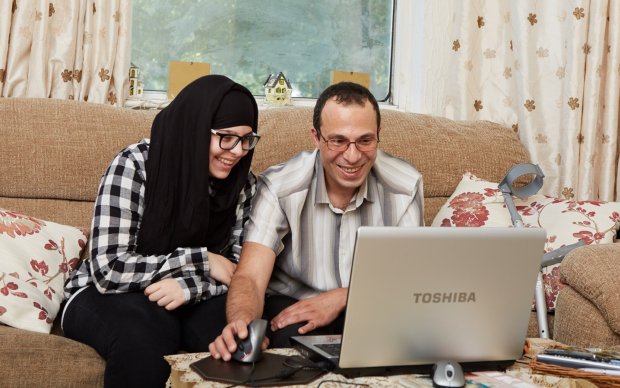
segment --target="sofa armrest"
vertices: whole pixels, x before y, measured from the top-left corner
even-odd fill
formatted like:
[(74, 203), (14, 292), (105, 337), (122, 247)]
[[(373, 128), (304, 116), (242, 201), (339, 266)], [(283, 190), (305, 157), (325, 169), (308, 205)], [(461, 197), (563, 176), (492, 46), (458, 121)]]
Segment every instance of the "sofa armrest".
[(598, 308), (612, 330), (620, 335), (620, 280), (620, 244), (604, 244), (580, 247), (570, 252), (564, 259), (560, 267), (561, 281), (571, 287)]

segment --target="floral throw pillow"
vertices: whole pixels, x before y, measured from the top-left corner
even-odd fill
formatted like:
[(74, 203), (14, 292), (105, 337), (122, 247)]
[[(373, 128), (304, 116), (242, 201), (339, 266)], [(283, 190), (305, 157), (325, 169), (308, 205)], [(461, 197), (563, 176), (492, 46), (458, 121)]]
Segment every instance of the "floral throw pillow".
[[(513, 198), (516, 207), (526, 227), (541, 227), (546, 229), (547, 237), (543, 254), (582, 240), (586, 245), (593, 244), (613, 243), (620, 225), (620, 203), (597, 201), (574, 201), (541, 195), (534, 195), (525, 199)], [(457, 227), (485, 227), (512, 226), (511, 217), (497, 184), (482, 180), (467, 172), (452, 195), (442, 207), (433, 221), (432, 226)], [(548, 311), (554, 311), (557, 295), (563, 285), (560, 281), (559, 269), (560, 263), (543, 268), (543, 275), (545, 294)]]
[(44, 333), (49, 333), (64, 297), (63, 290), (64, 283), (68, 275), (77, 265), (82, 249), (86, 246), (87, 238), (83, 232), (76, 228), (38, 219), (0, 208), (0, 323), (14, 327)]

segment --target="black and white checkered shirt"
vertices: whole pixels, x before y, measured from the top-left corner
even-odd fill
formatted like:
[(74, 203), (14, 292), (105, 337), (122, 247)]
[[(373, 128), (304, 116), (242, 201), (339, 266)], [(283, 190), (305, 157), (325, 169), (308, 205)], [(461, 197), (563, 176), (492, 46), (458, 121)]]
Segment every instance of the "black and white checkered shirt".
[[(167, 255), (155, 255), (145, 256), (136, 252), (137, 237), (144, 209), (145, 177), (145, 163), (148, 155), (149, 139), (145, 139), (120, 152), (111, 163), (101, 180), (98, 195), (95, 206), (90, 244), (90, 258), (83, 261), (65, 284), (65, 296), (69, 298), (80, 289), (93, 283), (101, 293), (119, 293), (140, 291), (156, 281), (167, 278), (175, 278), (184, 290), (185, 300), (191, 303), (227, 292), (227, 286), (209, 277), (208, 247), (180, 247)], [(256, 194), (256, 178), (250, 171), (247, 183), (240, 194), (236, 210), (236, 220), (228, 246), (231, 253), (229, 259), (234, 262), (238, 262), (243, 236), (243, 227), (249, 216), (251, 199)]]

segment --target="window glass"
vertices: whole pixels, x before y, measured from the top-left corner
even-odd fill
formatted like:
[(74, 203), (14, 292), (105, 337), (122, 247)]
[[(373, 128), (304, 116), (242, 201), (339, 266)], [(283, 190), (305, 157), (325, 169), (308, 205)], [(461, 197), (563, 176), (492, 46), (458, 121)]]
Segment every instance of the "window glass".
[(310, 1), (288, 0), (176, 0), (172, 1), (152, 0), (133, 0), (132, 63), (140, 68), (145, 90), (167, 90), (169, 61), (210, 62), (212, 74), (223, 74), (246, 86), (256, 95), (264, 95), (264, 84), (269, 74), (283, 72), (293, 87), (293, 97), (316, 97), (330, 83), (332, 70), (370, 73), (370, 89), (379, 100), (388, 99), (390, 88), (393, 0), (316, 0)]

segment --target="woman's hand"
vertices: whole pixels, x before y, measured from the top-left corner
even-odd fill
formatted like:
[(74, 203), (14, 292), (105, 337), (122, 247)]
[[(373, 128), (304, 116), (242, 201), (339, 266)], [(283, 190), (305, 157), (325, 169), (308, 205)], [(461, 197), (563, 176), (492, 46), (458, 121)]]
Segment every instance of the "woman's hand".
[(208, 258), (209, 258), (210, 273), (209, 276), (216, 280), (221, 282), (228, 286), (229, 286), (233, 274), (236, 268), (236, 264), (228, 259), (221, 255), (209, 252)]
[(176, 280), (171, 278), (167, 278), (152, 284), (145, 288), (144, 292), (151, 302), (155, 302), (160, 306), (165, 308), (167, 310), (173, 310), (179, 307), (185, 303), (184, 293), (182, 288)]

